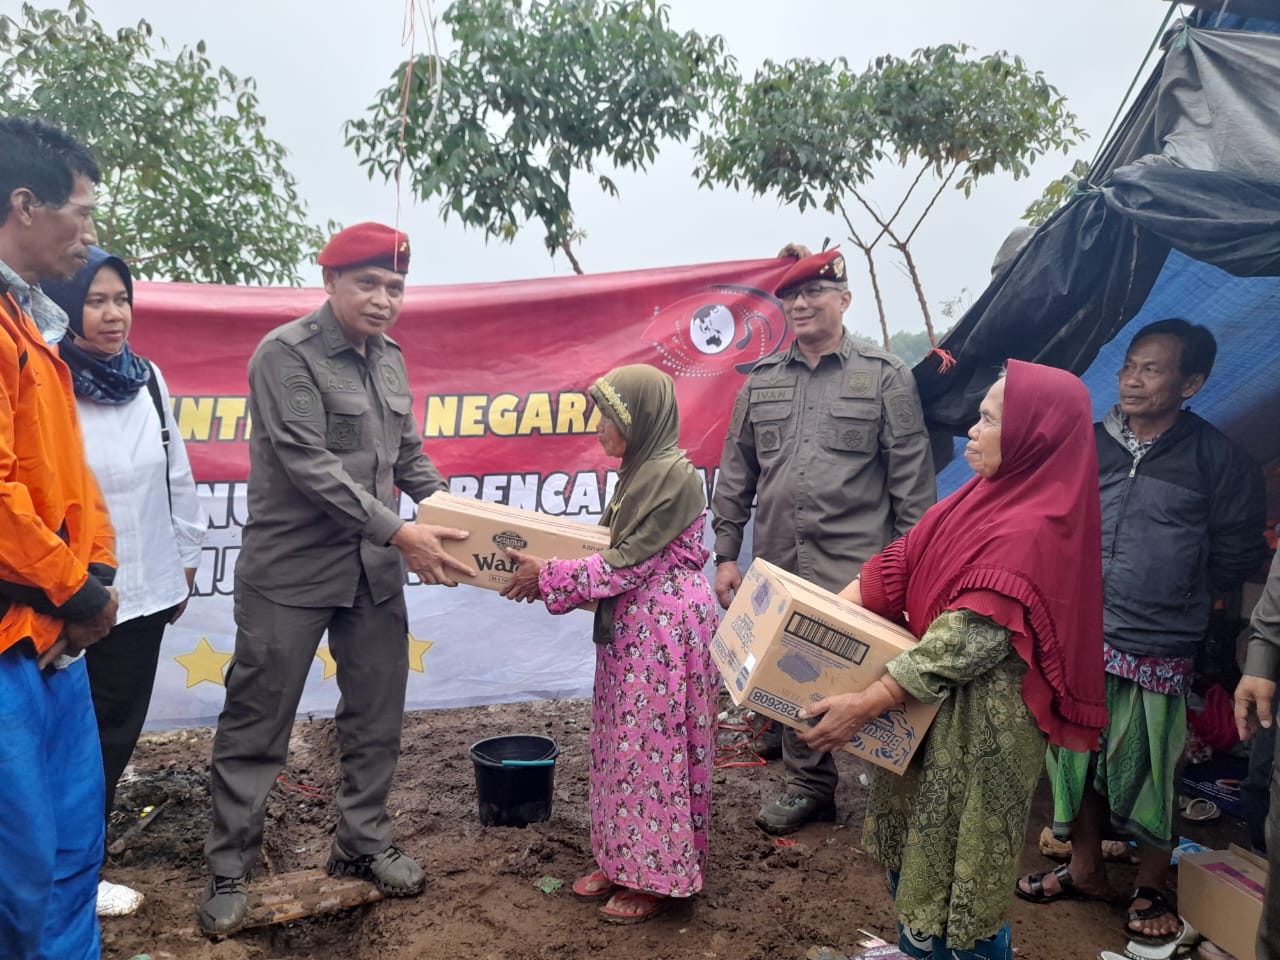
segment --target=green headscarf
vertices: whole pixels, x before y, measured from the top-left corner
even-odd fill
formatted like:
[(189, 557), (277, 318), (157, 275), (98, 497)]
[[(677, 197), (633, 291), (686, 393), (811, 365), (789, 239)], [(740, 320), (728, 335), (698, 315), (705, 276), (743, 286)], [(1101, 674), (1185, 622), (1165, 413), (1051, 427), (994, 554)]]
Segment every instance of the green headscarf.
[[(604, 511), (600, 523), (610, 528), (610, 547), (601, 554), (613, 568), (630, 568), (656, 555), (706, 511), (705, 485), (679, 446), (679, 416), (672, 377), (649, 365), (638, 364), (615, 368), (588, 389), (602, 414), (611, 420), (627, 442), (613, 498)], [(596, 613), (593, 639), (600, 644), (613, 640), (615, 598), (600, 601)]]

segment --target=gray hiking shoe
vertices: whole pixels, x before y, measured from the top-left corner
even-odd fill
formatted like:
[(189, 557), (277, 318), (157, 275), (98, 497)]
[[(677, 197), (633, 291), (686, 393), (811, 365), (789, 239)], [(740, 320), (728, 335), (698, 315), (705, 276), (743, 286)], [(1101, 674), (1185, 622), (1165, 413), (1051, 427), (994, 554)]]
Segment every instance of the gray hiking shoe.
[(833, 800), (787, 793), (763, 807), (755, 819), (756, 825), (769, 833), (777, 835), (792, 833), (809, 822), (832, 821), (836, 819), (836, 808)]
[(245, 923), (247, 911), (247, 885), (243, 877), (230, 877), (213, 875), (209, 878), (204, 897), (198, 906), (197, 913), (200, 926), (204, 933), (213, 936), (226, 936), (239, 930)]
[(378, 854), (349, 857), (335, 843), (331, 857), (326, 866), (326, 871), (332, 876), (352, 876), (372, 882), (382, 892), (392, 896), (411, 896), (419, 894), (426, 885), (422, 869), (413, 859), (405, 855), (393, 844)]

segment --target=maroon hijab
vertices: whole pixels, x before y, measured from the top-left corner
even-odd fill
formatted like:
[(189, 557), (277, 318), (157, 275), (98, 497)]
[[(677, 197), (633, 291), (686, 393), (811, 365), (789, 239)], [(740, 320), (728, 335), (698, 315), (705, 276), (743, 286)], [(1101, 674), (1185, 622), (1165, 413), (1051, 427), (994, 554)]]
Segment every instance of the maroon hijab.
[(963, 608), (991, 618), (1011, 630), (1013, 647), (1029, 666), (1022, 693), (1037, 723), (1054, 744), (1077, 750), (1094, 749), (1106, 720), (1102, 658), (1102, 607), (1100, 505), (1096, 451), (1089, 396), (1079, 379), (1063, 370), (1014, 360), (1008, 363), (1001, 430), (1001, 465), (992, 479), (975, 478), (926, 513), (905, 539), (907, 577), (905, 607), (911, 627), (918, 637), (942, 611)]

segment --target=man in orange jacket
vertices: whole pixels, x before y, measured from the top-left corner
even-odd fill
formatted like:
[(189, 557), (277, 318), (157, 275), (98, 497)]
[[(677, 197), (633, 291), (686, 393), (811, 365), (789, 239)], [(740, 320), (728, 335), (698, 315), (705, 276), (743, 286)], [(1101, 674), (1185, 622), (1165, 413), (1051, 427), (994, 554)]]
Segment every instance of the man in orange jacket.
[(100, 811), (103, 801), (103, 772), (82, 650), (106, 634), (115, 620), (113, 533), (97, 487), (86, 461), (68, 370), (32, 320), (33, 300), (41, 301), (38, 280), (72, 275), (86, 262), (87, 244), (94, 241), (93, 192), (99, 169), (84, 147), (54, 127), (33, 119), (0, 118), (0, 715), (5, 747), (0, 752), (0, 789), (10, 802), (0, 822), (0, 956), (7, 958), (56, 958), (95, 960), (101, 955), (95, 901), (104, 840)]

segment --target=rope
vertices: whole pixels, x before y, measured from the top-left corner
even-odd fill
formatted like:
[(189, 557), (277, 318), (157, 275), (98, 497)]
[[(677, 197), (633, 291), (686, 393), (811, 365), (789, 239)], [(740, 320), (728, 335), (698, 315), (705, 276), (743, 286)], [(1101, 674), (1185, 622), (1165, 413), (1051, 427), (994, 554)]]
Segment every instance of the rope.
[(1170, 1), (1168, 10), (1155, 35), (1111, 121), (1090, 164), (1090, 176), (1096, 168), (1097, 162), (1109, 142), (1111, 134), (1150, 59), (1156, 49), (1165, 30), (1175, 11), (1176, 4)]
[(427, 40), (428, 62), (428, 79), (430, 86), (431, 106), (423, 126), (424, 136), (434, 125), (442, 94), (441, 71), (432, 0), (423, 0), (423, 6), (419, 8), (416, 0), (406, 0), (401, 43), (409, 47), (401, 87), (397, 161), (395, 175), (396, 196), (394, 228), (399, 232), (402, 206), (402, 173), (406, 152), (406, 138), (416, 50), (417, 28), (421, 20)]
[(713, 769), (728, 769), (764, 766), (768, 763), (755, 751), (753, 746), (764, 734), (772, 722), (766, 718), (760, 718), (764, 720), (757, 729), (749, 723), (735, 724), (721, 722), (717, 724), (717, 732), (742, 733), (751, 735), (745, 739), (717, 746), (715, 759), (713, 765)]
[(330, 793), (320, 788), (305, 784), (297, 783), (289, 780), (283, 772), (277, 778), (277, 784), (284, 790), (297, 793), (312, 799), (326, 800), (331, 799)]

